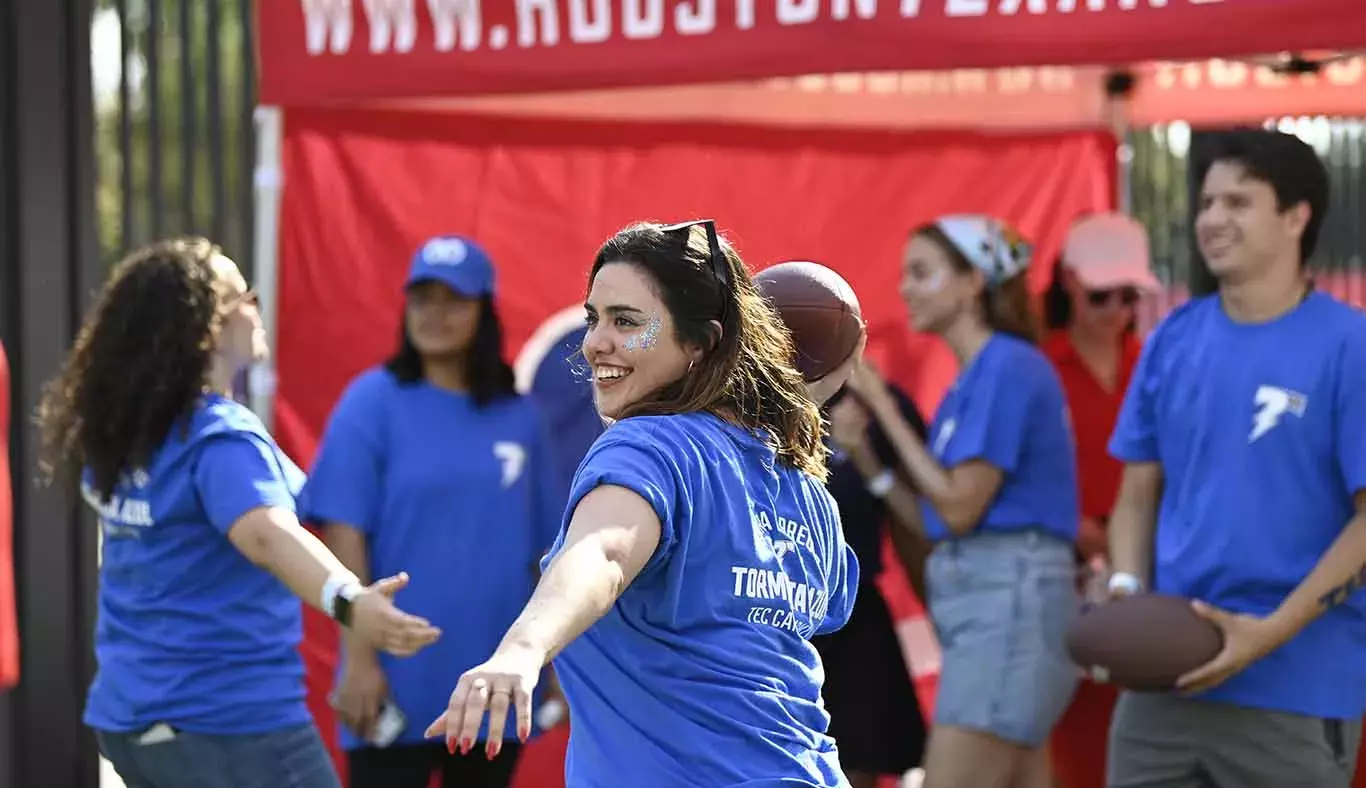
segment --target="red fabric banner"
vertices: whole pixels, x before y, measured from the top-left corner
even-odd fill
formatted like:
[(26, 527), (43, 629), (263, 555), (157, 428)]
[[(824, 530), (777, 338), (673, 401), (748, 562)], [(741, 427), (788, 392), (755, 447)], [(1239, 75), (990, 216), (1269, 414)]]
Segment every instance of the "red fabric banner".
[(1352, 49), (1366, 46), (1366, 4), (1357, 0), (830, 0), (521, 0), (515, 2), (470, 0), (274, 0), (257, 2), (262, 103), (294, 106), (332, 101), (527, 92), (696, 83), (854, 71), (1105, 64), (1194, 59), (1322, 49)]
[[(367, 110), (291, 110), (286, 116), (281, 242), (276, 433), (288, 453), (307, 465), (329, 412), (348, 379), (388, 355), (397, 337), (402, 285), (411, 252), (427, 237), (448, 231), (470, 234), (489, 250), (499, 270), (498, 298), (511, 358), (515, 359), (538, 328), (583, 299), (586, 271), (599, 242), (631, 220), (714, 217), (756, 270), (781, 259), (822, 260), (843, 273), (859, 293), (871, 331), (870, 354), (930, 410), (955, 370), (943, 346), (909, 333), (897, 291), (901, 251), (909, 230), (945, 212), (980, 211), (1007, 217), (1040, 246), (1033, 283), (1041, 287), (1070, 220), (1112, 204), (1114, 141), (1101, 133), (1019, 136), (853, 132), (798, 132), (740, 127), (616, 124)], [(335, 637), (330, 623), (310, 613), (306, 648), (313, 707), (328, 738), (334, 727), (325, 702), (334, 663)], [(938, 662), (920, 610), (899, 574), (888, 574), (885, 584), (918, 668), (932, 675)], [(561, 786), (563, 731), (532, 747), (518, 785), (534, 788)]]

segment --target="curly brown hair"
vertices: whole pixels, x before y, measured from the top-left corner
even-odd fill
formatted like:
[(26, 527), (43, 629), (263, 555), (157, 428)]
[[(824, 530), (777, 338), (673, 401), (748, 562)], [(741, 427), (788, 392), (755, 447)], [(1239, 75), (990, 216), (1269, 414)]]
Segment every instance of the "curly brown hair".
[[(730, 285), (726, 286), (712, 270), (708, 235), (699, 225), (682, 232), (667, 232), (661, 224), (641, 223), (626, 227), (601, 246), (590, 272), (589, 287), (604, 264), (622, 262), (638, 266), (654, 283), (673, 320), (677, 341), (710, 349), (690, 374), (631, 405), (621, 417), (708, 411), (742, 427), (767, 431), (775, 439), (778, 459), (823, 481), (828, 474), (821, 415), (793, 361), (794, 349), (790, 333), (768, 301), (758, 292), (744, 263), (731, 244), (720, 238), (720, 248), (728, 265)], [(719, 342), (713, 321), (724, 320)]]
[(212, 259), (222, 251), (208, 239), (193, 237), (162, 241), (135, 250), (116, 266), (89, 312), (60, 373), (47, 384), (37, 414), (43, 437), (42, 470), (48, 479), (75, 486), (84, 467), (91, 472), (91, 487), (106, 502), (124, 472), (147, 465), (177, 422), (191, 416), (208, 383), (216, 326), (220, 319), (220, 301)]

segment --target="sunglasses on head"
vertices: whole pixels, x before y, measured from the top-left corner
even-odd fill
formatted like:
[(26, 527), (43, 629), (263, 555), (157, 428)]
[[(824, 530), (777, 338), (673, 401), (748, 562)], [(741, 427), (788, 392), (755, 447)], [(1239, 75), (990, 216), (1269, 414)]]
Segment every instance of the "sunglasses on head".
[(259, 306), (259, 296), (256, 290), (249, 289), (241, 293), (233, 295), (226, 298), (221, 301), (221, 308), (227, 311), (230, 311), (244, 305)]
[(1097, 307), (1107, 305), (1117, 295), (1122, 306), (1133, 306), (1140, 300), (1140, 294), (1135, 287), (1123, 287), (1099, 290), (1088, 290), (1087, 299), (1090, 304)]
[(722, 251), (714, 220), (707, 219), (675, 224), (662, 228), (663, 233), (680, 235), (686, 250), (692, 228), (699, 225), (704, 228), (708, 241), (710, 266), (720, 288), (721, 296), (721, 310), (718, 320), (724, 325), (727, 314), (731, 287), (729, 265)]

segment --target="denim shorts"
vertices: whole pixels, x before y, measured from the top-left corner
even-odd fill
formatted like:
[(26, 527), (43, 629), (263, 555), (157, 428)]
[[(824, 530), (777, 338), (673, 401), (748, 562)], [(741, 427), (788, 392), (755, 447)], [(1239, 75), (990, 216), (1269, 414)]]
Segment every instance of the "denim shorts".
[(978, 533), (937, 544), (929, 559), (927, 569), (929, 612), (943, 655), (935, 708), (935, 723), (989, 734), (1032, 749), (1043, 745), (1070, 701), (1080, 674), (1067, 656), (1065, 634), (1079, 610), (1074, 545), (1037, 530), (1005, 533)]
[(101, 753), (108, 759), (128, 788), (340, 788), (340, 781), (330, 757), (316, 728), (311, 724), (265, 733), (245, 735), (211, 735), (172, 731), (164, 726), (134, 733), (96, 732)]

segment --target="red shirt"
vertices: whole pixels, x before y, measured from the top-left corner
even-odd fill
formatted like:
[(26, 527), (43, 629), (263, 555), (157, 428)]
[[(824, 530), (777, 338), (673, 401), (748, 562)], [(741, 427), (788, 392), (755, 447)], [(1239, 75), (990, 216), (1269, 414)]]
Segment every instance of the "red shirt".
[(1057, 331), (1047, 337), (1042, 348), (1053, 364), (1061, 379), (1069, 407), (1076, 441), (1082, 516), (1102, 520), (1108, 518), (1116, 500), (1123, 464), (1109, 455), (1107, 446), (1118, 417), (1120, 407), (1141, 349), (1138, 339), (1129, 332), (1122, 336), (1118, 374), (1114, 390), (1107, 390), (1097, 379), (1074, 348), (1066, 331)]

